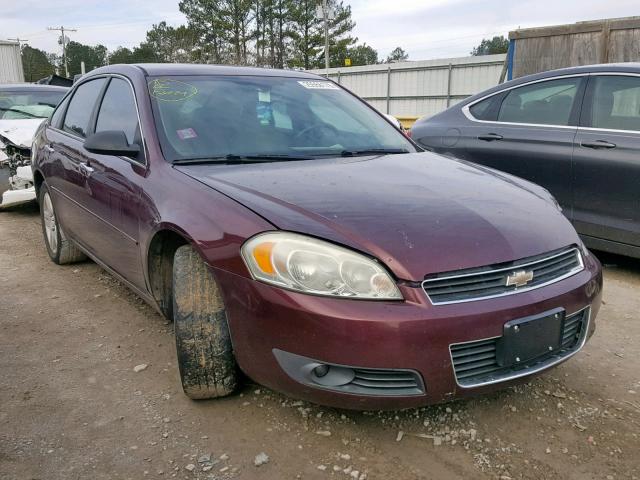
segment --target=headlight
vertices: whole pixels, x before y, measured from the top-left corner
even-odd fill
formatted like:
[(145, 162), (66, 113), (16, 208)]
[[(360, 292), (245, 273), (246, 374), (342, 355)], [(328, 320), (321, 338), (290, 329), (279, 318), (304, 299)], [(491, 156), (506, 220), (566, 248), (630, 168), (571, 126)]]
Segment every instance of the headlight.
[(242, 255), (253, 277), (263, 282), (306, 293), (337, 297), (394, 300), (403, 298), (394, 281), (384, 268), (374, 261), (360, 254), (324, 241), (294, 233), (282, 232), (270, 232), (255, 236), (244, 244), (241, 250)]

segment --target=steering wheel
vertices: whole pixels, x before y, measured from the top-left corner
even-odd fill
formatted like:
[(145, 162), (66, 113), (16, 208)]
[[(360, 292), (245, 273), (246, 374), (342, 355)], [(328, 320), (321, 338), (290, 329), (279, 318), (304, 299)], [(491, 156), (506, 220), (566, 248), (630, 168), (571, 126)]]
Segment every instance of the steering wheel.
[(298, 140), (305, 137), (310, 133), (313, 132), (315, 133), (314, 137), (321, 138), (321, 134), (322, 130), (334, 135), (339, 135), (339, 131), (331, 125), (323, 122), (318, 122), (307, 127), (303, 129), (294, 135), (294, 139)]

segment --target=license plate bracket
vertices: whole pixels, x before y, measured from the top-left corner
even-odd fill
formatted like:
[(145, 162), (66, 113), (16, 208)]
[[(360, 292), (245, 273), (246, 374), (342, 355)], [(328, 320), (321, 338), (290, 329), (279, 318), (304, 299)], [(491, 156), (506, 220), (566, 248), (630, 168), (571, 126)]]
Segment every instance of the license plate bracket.
[(559, 308), (540, 314), (510, 321), (504, 324), (503, 335), (497, 342), (497, 361), (500, 366), (507, 367), (522, 365), (535, 358), (560, 350), (562, 334), (565, 316), (565, 309)]

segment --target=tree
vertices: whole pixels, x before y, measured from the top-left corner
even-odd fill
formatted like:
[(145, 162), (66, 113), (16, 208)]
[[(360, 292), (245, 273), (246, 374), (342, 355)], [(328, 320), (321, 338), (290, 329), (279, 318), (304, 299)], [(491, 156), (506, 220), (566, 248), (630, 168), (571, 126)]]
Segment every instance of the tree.
[(29, 82), (33, 82), (55, 73), (55, 66), (46, 52), (26, 45), (25, 44), (21, 50), (23, 69), (25, 81)]
[[(334, 12), (334, 18), (329, 21), (329, 41), (330, 63), (330, 67), (338, 67), (344, 65), (344, 56), (347, 50), (357, 42), (357, 38), (351, 37), (350, 34), (355, 27), (355, 23), (352, 19), (351, 14), (351, 7), (348, 5), (345, 6), (343, 0), (333, 0), (328, 2), (330, 7)], [(315, 68), (321, 68), (325, 66), (324, 45), (324, 31), (322, 34), (321, 53), (315, 58)]]
[(70, 77), (81, 73), (81, 62), (84, 61), (86, 70), (87, 72), (101, 66), (106, 65), (107, 55), (107, 48), (102, 45), (91, 46), (72, 41), (67, 42), (66, 53)]
[(155, 60), (164, 63), (186, 63), (191, 62), (194, 48), (197, 41), (197, 35), (193, 28), (185, 26), (180, 26), (176, 28), (167, 25), (164, 20), (158, 24), (154, 24), (150, 30), (146, 33), (146, 40), (139, 47), (155, 53)]
[(374, 49), (365, 43), (363, 44), (355, 46), (347, 50), (347, 58), (351, 58), (351, 66), (368, 65), (378, 64), (378, 52)]
[(470, 53), (474, 56), (478, 56), (496, 54), (507, 53), (509, 44), (509, 40), (503, 36), (495, 36), (491, 39), (483, 39), (478, 46), (473, 49)]
[(194, 32), (197, 45), (195, 55), (202, 63), (228, 63), (229, 57), (229, 47), (228, 40), (225, 30), (225, 23), (223, 13), (224, 5), (222, 0), (181, 0), (179, 4), (180, 11), (187, 17), (188, 25)]
[(408, 60), (409, 56), (401, 47), (396, 47), (388, 56), (385, 62), (386, 63), (391, 63), (400, 62)]
[(316, 17), (316, 8), (318, 4), (316, 0), (300, 0), (293, 3), (293, 7), (291, 10), (291, 27), (292, 49), (292, 56), (289, 62), (290, 66), (299, 67), (306, 69), (312, 68), (312, 64), (323, 50), (324, 42), (323, 21)]

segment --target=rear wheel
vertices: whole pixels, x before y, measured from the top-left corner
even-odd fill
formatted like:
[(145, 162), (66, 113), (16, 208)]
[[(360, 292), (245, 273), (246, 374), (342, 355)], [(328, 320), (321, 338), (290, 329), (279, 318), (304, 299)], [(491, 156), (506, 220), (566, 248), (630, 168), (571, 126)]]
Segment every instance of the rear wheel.
[(57, 219), (49, 191), (45, 183), (42, 183), (40, 190), (40, 197), (39, 199), (41, 220), (45, 244), (49, 255), (52, 261), (59, 265), (83, 261), (87, 258), (81, 250), (68, 239), (61, 228)]
[(186, 395), (193, 399), (202, 399), (226, 396), (234, 391), (238, 382), (238, 371), (232, 347), (225, 308), (219, 288), (209, 269), (191, 245), (183, 245), (176, 250), (173, 267), (173, 312), (178, 361), (183, 389)]

